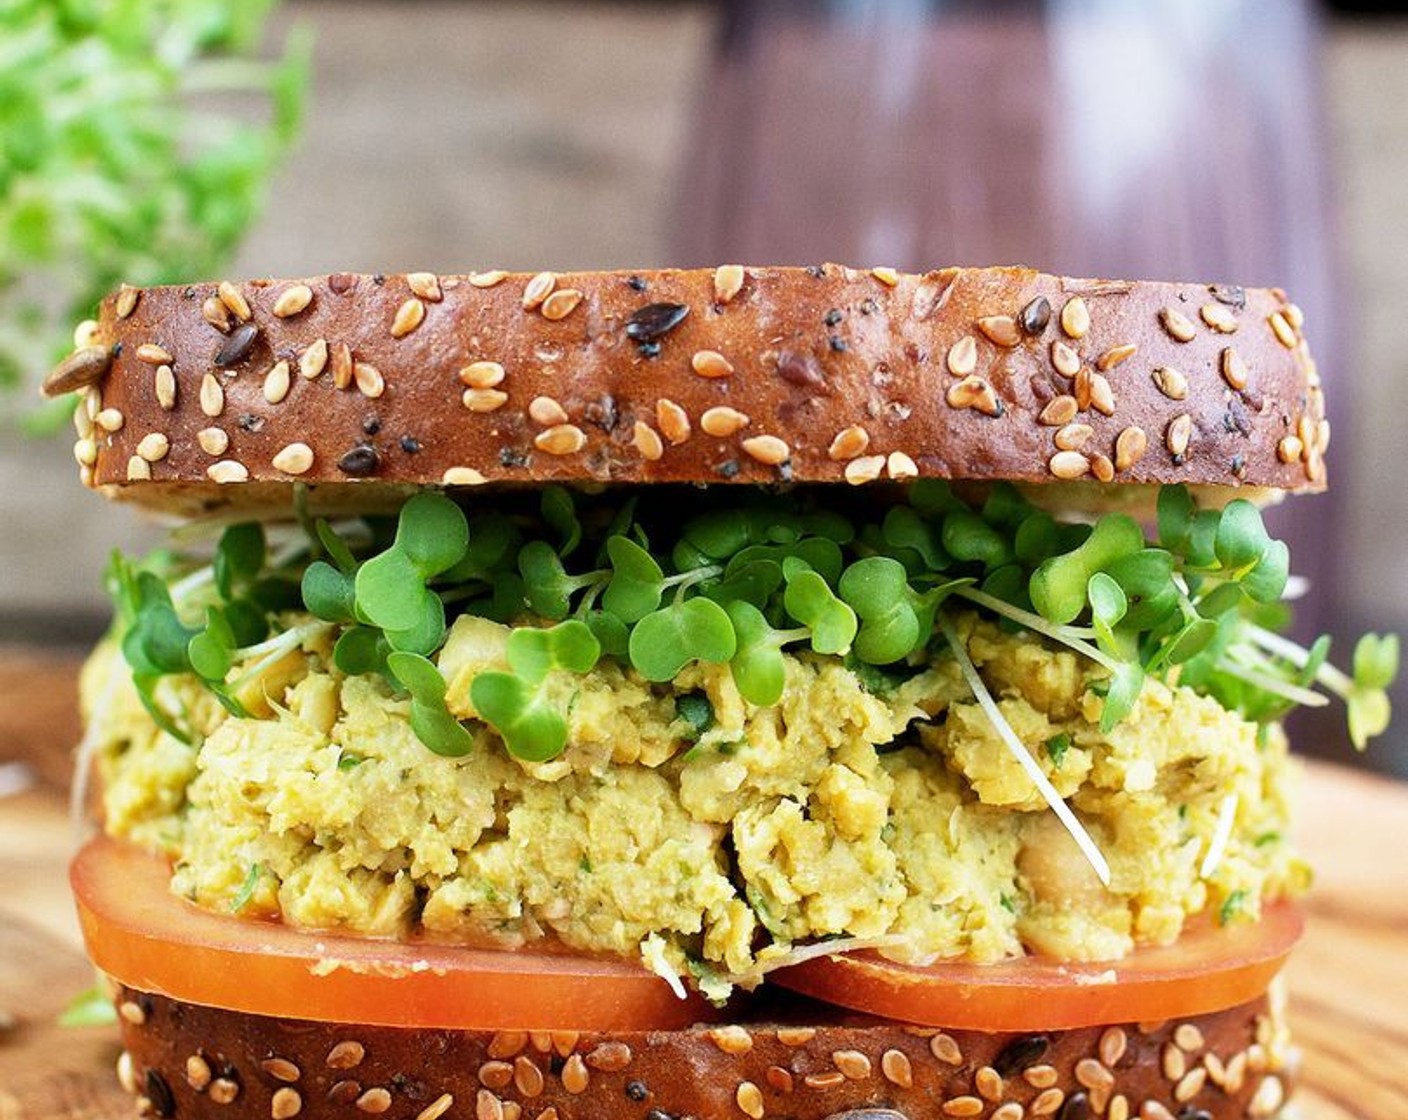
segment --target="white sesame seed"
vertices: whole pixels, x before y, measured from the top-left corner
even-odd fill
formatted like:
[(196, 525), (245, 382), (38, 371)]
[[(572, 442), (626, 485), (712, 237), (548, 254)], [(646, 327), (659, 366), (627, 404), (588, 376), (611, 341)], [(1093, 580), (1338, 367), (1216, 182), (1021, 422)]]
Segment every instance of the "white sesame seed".
[(745, 1080), (740, 1083), (735, 1094), (735, 1099), (738, 1109), (753, 1120), (761, 1120), (765, 1113), (764, 1100), (761, 1091), (755, 1083)]
[(283, 447), (270, 461), (275, 469), (288, 474), (300, 475), (306, 473), (312, 466), (314, 459), (314, 452), (306, 443), (296, 442)]
[(223, 430), (217, 427), (206, 427), (196, 433), (197, 444), (205, 453), (213, 457), (218, 457), (224, 454), (228, 448), (230, 440), (228, 434)]
[(543, 426), (548, 427), (568, 423), (569, 415), (559, 402), (552, 397), (544, 396), (538, 396), (533, 399), (528, 408), (528, 414), (533, 421)]
[(716, 268), (713, 279), (713, 287), (715, 299), (719, 304), (728, 304), (737, 296), (741, 289), (745, 280), (745, 271), (741, 265), (721, 265)]
[(97, 337), (98, 323), (92, 319), (82, 320), (75, 328), (72, 340), (74, 349), (79, 350), (95, 345)]
[(1277, 455), (1281, 462), (1288, 464), (1297, 462), (1301, 457), (1304, 446), (1298, 436), (1292, 434), (1284, 436), (1277, 444)]
[(1068, 300), (1062, 309), (1060, 317), (1060, 325), (1067, 336), (1074, 339), (1083, 338), (1090, 328), (1090, 318), (1088, 308), (1083, 298), (1078, 295)]
[(435, 273), (428, 272), (413, 272), (407, 274), (406, 278), (408, 286), (412, 293), (424, 300), (431, 302), (440, 302), (443, 298), (443, 294), (439, 280)]
[(115, 312), (118, 319), (126, 319), (132, 314), (136, 307), (141, 294), (140, 290), (124, 283), (119, 289), (115, 302)]
[(1054, 435), (1053, 440), (1056, 447), (1061, 450), (1080, 450), (1094, 434), (1094, 430), (1090, 425), (1082, 423), (1068, 423), (1060, 428)]
[(660, 436), (650, 425), (643, 421), (638, 420), (634, 423), (633, 430), (632, 444), (646, 461), (658, 461), (663, 455), (663, 443)]
[(750, 418), (739, 410), (725, 406), (717, 406), (706, 410), (700, 417), (700, 427), (706, 434), (718, 438), (727, 438), (749, 424)]
[(251, 318), (251, 309), (244, 296), (236, 286), (227, 281), (221, 281), (217, 287), (217, 296), (226, 309), (243, 323)]
[(1046, 405), (1038, 416), (1038, 422), (1044, 426), (1058, 427), (1063, 426), (1073, 421), (1078, 412), (1076, 399), (1072, 396), (1064, 394), (1053, 398)]
[(218, 416), (223, 412), (225, 404), (225, 396), (223, 388), (216, 376), (212, 373), (207, 372), (202, 379), (199, 395), (200, 408), (204, 415), (213, 418)]
[(279, 318), (287, 318), (295, 316), (305, 310), (311, 303), (313, 299), (312, 289), (306, 285), (298, 284), (289, 287), (282, 291), (273, 304), (272, 313)]
[(885, 1051), (881, 1058), (881, 1068), (883, 1076), (890, 1082), (903, 1088), (910, 1088), (913, 1083), (912, 1065), (909, 1058), (903, 1051), (891, 1048)]
[(556, 287), (557, 279), (555, 272), (544, 271), (537, 274), (530, 279), (525, 287), (522, 299), (522, 305), (525, 310), (533, 310), (540, 306)]
[(334, 387), (339, 390), (347, 389), (352, 383), (354, 372), (354, 361), (349, 345), (344, 342), (339, 342), (332, 349), (330, 359), (331, 361)]
[(1164, 307), (1159, 314), (1159, 320), (1164, 329), (1172, 338), (1181, 343), (1191, 342), (1197, 335), (1197, 328), (1193, 321), (1174, 307)]
[(1057, 451), (1047, 463), (1051, 474), (1058, 479), (1067, 480), (1079, 479), (1089, 472), (1090, 466), (1090, 461), (1085, 455), (1077, 451)]
[(96, 426), (110, 433), (115, 433), (123, 427), (125, 419), (123, 413), (118, 409), (111, 406), (101, 409), (94, 419)]
[(328, 344), (325, 338), (318, 338), (305, 349), (299, 360), (299, 372), (302, 377), (309, 380), (316, 379), (324, 370), (328, 362), (329, 352)]
[(468, 279), (472, 286), (483, 289), (491, 288), (500, 283), (510, 275), (506, 270), (489, 270), (482, 272), (474, 272), (469, 274)]
[(882, 455), (857, 457), (848, 462), (844, 470), (844, 476), (847, 482), (853, 485), (859, 485), (873, 481), (880, 477), (886, 465), (886, 458)]
[(496, 389), (483, 389), (471, 388), (465, 390), (462, 396), (462, 402), (469, 411), (481, 413), (492, 412), (502, 407), (508, 401), (508, 394)]
[(165, 364), (157, 367), (154, 373), (154, 392), (159, 405), (165, 411), (173, 410), (177, 401), (177, 383), (171, 366)]
[(359, 391), (368, 398), (375, 399), (383, 395), (385, 388), (385, 381), (379, 370), (369, 363), (362, 361), (354, 361), (353, 366), (353, 378)]
[(657, 401), (656, 412), (657, 425), (667, 441), (674, 445), (680, 445), (687, 441), (691, 433), (691, 427), (688, 415), (682, 407), (668, 398), (662, 398)]
[(566, 318), (581, 302), (583, 298), (583, 292), (571, 288), (554, 291), (542, 302), (540, 310), (543, 317), (550, 321), (559, 321)]
[(1136, 354), (1139, 348), (1136, 343), (1127, 343), (1112, 347), (1100, 354), (1096, 362), (1096, 368), (1103, 372), (1112, 369)]
[(451, 486), (476, 486), (484, 484), (487, 480), (481, 472), (473, 468), (462, 466), (457, 466), (446, 469), (442, 476), (442, 483)]
[(152, 477), (151, 465), (144, 459), (137, 455), (132, 455), (127, 462), (126, 476), (129, 481), (138, 481), (147, 480)]
[(247, 467), (238, 461), (225, 459), (210, 465), (205, 472), (212, 481), (223, 484), (243, 482), (247, 480), (249, 473)]
[(143, 459), (150, 463), (160, 462), (169, 454), (170, 444), (168, 437), (162, 432), (148, 432), (137, 444), (136, 453)]
[(202, 1092), (209, 1086), (213, 1075), (209, 1064), (201, 1054), (193, 1054), (187, 1057), (185, 1064), (185, 1078), (188, 1084), (198, 1092)]
[(203, 301), (202, 308), (202, 315), (207, 323), (222, 333), (226, 333), (230, 330), (229, 312), (224, 303), (216, 296), (212, 296)]
[(713, 379), (729, 377), (734, 371), (734, 367), (723, 354), (714, 350), (701, 350), (694, 353), (691, 359), (691, 366), (695, 373), (702, 377)]
[(263, 396), (268, 403), (273, 404), (281, 403), (287, 396), (291, 387), (291, 381), (289, 363), (285, 360), (280, 360), (269, 370), (264, 379), (262, 387)]
[(478, 389), (492, 388), (500, 384), (505, 378), (505, 368), (498, 362), (480, 360), (461, 368), (458, 375), (461, 382), (467, 386)]
[(833, 439), (828, 449), (828, 456), (834, 461), (845, 461), (853, 459), (865, 452), (869, 445), (870, 435), (864, 427), (853, 425), (839, 431)]
[(173, 364), (174, 360), (171, 354), (163, 347), (154, 343), (145, 343), (138, 346), (135, 356), (141, 361), (149, 365)]
[(711, 1029), (707, 1034), (715, 1046), (724, 1053), (737, 1056), (753, 1050), (754, 1041), (752, 1035), (740, 1025), (728, 1025)]
[(1238, 328), (1239, 324), (1235, 315), (1228, 307), (1216, 302), (1210, 302), (1202, 305), (1199, 312), (1202, 319), (1208, 326), (1219, 333), (1228, 334), (1234, 333)]
[(1172, 367), (1159, 366), (1154, 368), (1151, 375), (1155, 385), (1164, 395), (1173, 400), (1183, 400), (1187, 398), (1189, 389), (1187, 378), (1178, 370)]
[(877, 266), (870, 270), (871, 275), (885, 285), (892, 288), (898, 285), (899, 279), (899, 274), (895, 268), (883, 266)]
[(950, 373), (962, 377), (972, 373), (976, 366), (977, 354), (976, 343), (971, 335), (965, 335), (956, 341), (949, 349), (946, 356), (946, 366)]
[(579, 1095), (587, 1090), (589, 1083), (589, 1073), (580, 1054), (573, 1053), (567, 1059), (560, 1076), (564, 1089), (570, 1094)]
[(791, 449), (785, 441), (775, 435), (763, 434), (743, 440), (741, 445), (744, 452), (757, 461), (767, 465), (778, 466), (790, 459)]
[(976, 324), (979, 330), (994, 344), (1007, 348), (1017, 347), (1022, 339), (1021, 331), (1015, 319), (1008, 315), (979, 317)]
[(290, 1120), (302, 1110), (302, 1098), (298, 1091), (288, 1086), (284, 1086), (275, 1091), (272, 1096), (270, 1113), (273, 1120)]
[(1268, 315), (1268, 322), (1274, 335), (1281, 344), (1288, 349), (1294, 349), (1297, 340), (1295, 332), (1284, 314), (1279, 310)]
[(1075, 349), (1059, 339), (1052, 341), (1050, 351), (1051, 361), (1054, 369), (1062, 375), (1068, 378), (1074, 377), (1080, 367), (1080, 358)]
[(832, 1060), (837, 1069), (849, 1080), (859, 1081), (867, 1079), (871, 1075), (872, 1067), (870, 1059), (863, 1053), (857, 1050), (837, 1050), (832, 1055)]
[(1192, 434), (1192, 419), (1190, 415), (1185, 413), (1176, 417), (1170, 422), (1166, 431), (1165, 440), (1167, 449), (1174, 458), (1180, 458), (1187, 453)]
[(915, 462), (909, 455), (902, 451), (895, 451), (890, 453), (886, 460), (886, 470), (888, 477), (892, 480), (897, 481), (918, 476), (919, 471)]
[(1116, 439), (1116, 453), (1114, 465), (1117, 470), (1124, 471), (1136, 464), (1143, 456), (1147, 447), (1147, 437), (1143, 429), (1137, 426), (1128, 426), (1121, 431)]
[(1232, 347), (1223, 349), (1220, 360), (1220, 367), (1222, 375), (1228, 386), (1235, 390), (1241, 390), (1245, 388), (1249, 379), (1249, 371), (1244, 361)]
[(586, 446), (587, 438), (584, 432), (574, 425), (563, 423), (552, 427), (538, 434), (534, 440), (534, 445), (540, 450), (556, 456), (570, 455), (580, 451)]

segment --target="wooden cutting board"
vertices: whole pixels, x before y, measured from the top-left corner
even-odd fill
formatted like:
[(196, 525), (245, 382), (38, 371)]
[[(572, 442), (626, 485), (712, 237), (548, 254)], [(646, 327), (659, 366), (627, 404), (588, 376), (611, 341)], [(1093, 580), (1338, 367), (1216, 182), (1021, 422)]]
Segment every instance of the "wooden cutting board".
[[(1302, 1082), (1296, 1101), (1298, 1120), (1408, 1120), (1408, 842), (1408, 785), (1311, 763), (1304, 782), (1301, 846), (1317, 870), (1317, 883), (1308, 903), (1310, 926), (1289, 967), (1293, 1031), (1304, 1054)], [(36, 788), (18, 797), (0, 798), (0, 1016), (11, 1014), (18, 1022), (0, 1030), (0, 1120), (132, 1120), (133, 1103), (117, 1087), (114, 1069), (118, 1053), (114, 1028), (60, 1028), (54, 1020), (72, 997), (90, 985), (94, 976), (76, 947), (64, 871), (67, 849), (64, 798), (66, 747), (76, 736), (70, 713), (73, 665), (0, 655), (0, 763), (19, 759), (32, 765)]]

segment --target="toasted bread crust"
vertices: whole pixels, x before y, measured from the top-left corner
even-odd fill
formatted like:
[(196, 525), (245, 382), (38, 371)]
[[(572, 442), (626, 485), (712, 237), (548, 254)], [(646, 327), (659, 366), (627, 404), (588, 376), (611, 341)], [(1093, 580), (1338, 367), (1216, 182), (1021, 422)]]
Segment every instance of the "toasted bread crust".
[(1274, 1115), (1291, 1086), (1277, 1046), (1264, 1043), (1275, 1030), (1265, 999), (1223, 1012), (1158, 1025), (1098, 1027), (1022, 1036), (922, 1029), (857, 1017), (814, 1025), (762, 1023), (631, 1033), (423, 1030), (292, 1021), (212, 1009), (122, 988), (118, 996), (126, 1054), (118, 1070), (125, 1083), (157, 1116), (319, 1120), (383, 1114), (401, 1120), (475, 1116), (484, 1120), (680, 1120), (755, 1120), (777, 1115), (802, 1120), (918, 1120), (980, 1116), (994, 1120), (1047, 1116), (1068, 1120), (1193, 1117), (1210, 1120)]
[(50, 391), (83, 390), (78, 454), (86, 481), (125, 499), (186, 511), (285, 495), (292, 482), (373, 493), (422, 485), (502, 483), (690, 483), (867, 482), (925, 477), (1261, 487), (1290, 491), (1321, 490), (1328, 433), (1318, 375), (1301, 334), (1299, 311), (1278, 291), (1178, 283), (1078, 281), (1019, 268), (948, 268), (920, 275), (817, 267), (638, 272), (373, 276), (351, 275), (121, 290), (107, 299), (78, 351), (50, 377)]

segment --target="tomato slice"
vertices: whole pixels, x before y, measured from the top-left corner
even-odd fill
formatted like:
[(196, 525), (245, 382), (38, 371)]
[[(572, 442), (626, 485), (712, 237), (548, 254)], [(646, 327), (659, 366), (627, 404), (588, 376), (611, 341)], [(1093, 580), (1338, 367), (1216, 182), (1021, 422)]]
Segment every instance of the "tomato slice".
[(1170, 946), (1142, 948), (1121, 961), (1098, 963), (1070, 963), (1035, 957), (986, 965), (942, 962), (923, 967), (896, 964), (868, 952), (817, 958), (770, 974), (770, 981), (827, 1002), (891, 1018), (929, 1026), (990, 1031), (1058, 1030), (1114, 1023), (1155, 1021), (1215, 1012), (1253, 1000), (1264, 993), (1303, 931), (1304, 918), (1296, 904), (1284, 902), (1265, 907), (1259, 922), (1237, 922), (1221, 928), (1207, 923), (1188, 930)]
[(680, 1000), (661, 977), (621, 958), (528, 950), (497, 951), (426, 942), (407, 942), (296, 930), (275, 922), (249, 920), (207, 912), (171, 894), (168, 862), (126, 843), (99, 836), (80, 849), (69, 870), (82, 930), (93, 964), (115, 979), (137, 989), (203, 1005), (288, 1018), (381, 1025), (461, 1029), (626, 1030), (675, 1029), (718, 1016), (708, 1003), (695, 996)]

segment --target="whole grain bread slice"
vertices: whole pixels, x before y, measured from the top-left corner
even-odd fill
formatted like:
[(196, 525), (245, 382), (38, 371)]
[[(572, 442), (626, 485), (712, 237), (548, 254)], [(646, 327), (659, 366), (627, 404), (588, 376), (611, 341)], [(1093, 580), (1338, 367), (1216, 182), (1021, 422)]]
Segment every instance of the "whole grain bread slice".
[(926, 478), (1015, 481), (1060, 492), (1070, 482), (1145, 487), (1173, 481), (1245, 492), (1322, 490), (1328, 430), (1318, 373), (1302, 334), (1301, 312), (1282, 292), (1214, 284), (1076, 280), (1019, 268), (945, 268), (921, 274), (829, 266), (620, 272), (353, 275), (119, 290), (103, 302), (98, 319), (79, 328), (75, 352), (49, 376), (48, 392), (80, 391), (75, 452), (85, 482), (117, 497), (177, 512), (287, 504), (294, 483), (307, 484), (325, 509), (389, 504), (411, 487), (541, 483), (860, 484)]

